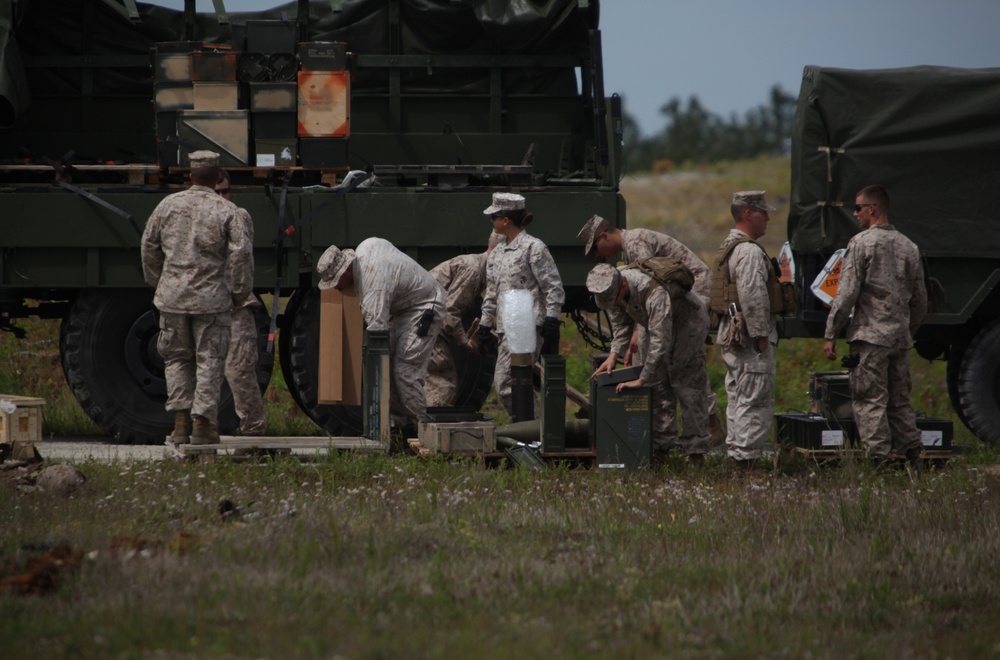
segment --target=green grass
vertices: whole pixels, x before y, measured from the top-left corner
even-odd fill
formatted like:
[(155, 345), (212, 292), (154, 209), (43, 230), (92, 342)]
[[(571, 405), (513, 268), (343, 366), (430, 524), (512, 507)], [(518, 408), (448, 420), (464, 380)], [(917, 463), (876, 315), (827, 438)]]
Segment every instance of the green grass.
[[(913, 485), (904, 471), (875, 475), (861, 462), (823, 469), (799, 459), (784, 459), (777, 471), (738, 476), (714, 459), (701, 471), (677, 462), (653, 472), (624, 474), (557, 468), (542, 473), (484, 468), (475, 462), (343, 455), (311, 464), (153, 463), (81, 465), (89, 480), (76, 496), (65, 500), (17, 490), (11, 478), (0, 479), (0, 567), (20, 566), (48, 542), (65, 541), (89, 558), (61, 575), (54, 593), (24, 598), (0, 593), (0, 644), (6, 657), (582, 657), (732, 656), (743, 657), (984, 657), (1000, 651), (1000, 567), (1000, 480), (982, 461), (997, 462), (995, 451), (980, 457), (962, 457)], [(117, 535), (149, 541), (144, 555), (122, 554)], [(237, 503), (244, 515), (228, 523), (216, 510), (222, 498)], [(183, 537), (192, 543), (184, 553), (171, 542)]]

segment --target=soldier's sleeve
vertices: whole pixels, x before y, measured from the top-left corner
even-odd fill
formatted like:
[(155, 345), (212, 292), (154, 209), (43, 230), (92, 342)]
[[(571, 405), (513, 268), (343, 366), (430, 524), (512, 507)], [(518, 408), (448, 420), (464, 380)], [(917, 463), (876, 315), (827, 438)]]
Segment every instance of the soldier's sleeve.
[(486, 287), (481, 312), (481, 317), (480, 322), (481, 326), (495, 328), (495, 324), (497, 301), (497, 282), (496, 261), (494, 257), (496, 250), (493, 251), (487, 261)]
[(157, 286), (162, 273), (165, 258), (163, 253), (160, 234), (162, 223), (159, 205), (151, 215), (146, 224), (141, 241), (141, 256), (144, 278), (147, 284), (153, 287)]
[(563, 284), (554, 260), (549, 251), (542, 243), (538, 242), (533, 246), (529, 264), (533, 274), (545, 297), (546, 306), (545, 313), (546, 317), (560, 317), (565, 299), (565, 292), (563, 288)]
[(770, 303), (767, 291), (768, 270), (772, 267), (763, 250), (751, 243), (743, 243), (735, 247), (729, 260), (731, 273), (735, 282), (740, 306), (745, 318), (749, 337), (770, 336)]
[(922, 264), (917, 250), (912, 267), (912, 291), (909, 303), (910, 322), (909, 327), (911, 338), (915, 335), (923, 320), (926, 314), (928, 306), (928, 301)]
[(253, 281), (253, 263), (252, 242), (248, 235), (243, 218), (236, 208), (227, 221), (228, 232), (228, 267), (232, 289), (231, 296), (234, 305), (241, 305), (246, 299), (252, 289)]
[(462, 316), (475, 298), (480, 292), (482, 280), (479, 272), (473, 268), (463, 267), (454, 271), (450, 286), (446, 288), (447, 295), (446, 304), (447, 308), (446, 331), (458, 344), (463, 345), (467, 343), (469, 339), (462, 324)]
[(617, 305), (614, 305), (607, 310), (608, 316), (612, 326), (613, 339), (612, 340), (611, 351), (619, 355), (624, 355), (629, 345), (630, 340), (633, 333), (634, 323), (629, 315)]
[(646, 309), (648, 317), (648, 333), (649, 341), (645, 364), (641, 376), (644, 383), (651, 383), (661, 369), (666, 369), (667, 359), (672, 346), (672, 333), (671, 300), (669, 294), (665, 288), (657, 286), (650, 292), (646, 302)]
[(861, 249), (849, 243), (848, 247), (842, 258), (839, 283), (836, 295), (830, 310), (824, 335), (824, 339), (835, 340), (838, 334), (848, 323), (860, 292), (861, 277), (864, 269)]
[[(388, 288), (389, 284), (384, 277), (380, 277), (378, 272), (365, 269), (364, 275), (365, 279), (364, 293), (360, 302), (366, 326), (370, 331), (384, 331), (389, 330), (389, 326), (391, 303), (391, 292)], [(360, 264), (356, 262), (354, 267), (358, 268)]]

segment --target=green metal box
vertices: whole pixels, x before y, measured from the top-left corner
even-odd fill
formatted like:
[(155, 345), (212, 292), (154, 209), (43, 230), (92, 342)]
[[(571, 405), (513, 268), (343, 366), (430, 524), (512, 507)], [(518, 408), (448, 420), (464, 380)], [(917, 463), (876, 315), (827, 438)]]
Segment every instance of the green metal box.
[(621, 394), (616, 392), (616, 386), (620, 383), (635, 379), (642, 368), (630, 368), (617, 370), (599, 377), (597, 381), (591, 381), (591, 427), (598, 469), (614, 469), (627, 470), (646, 469), (650, 467), (652, 451), (652, 430), (651, 387), (624, 390)]
[(566, 416), (565, 412), (566, 395), (565, 358), (559, 355), (542, 355), (542, 384), (540, 416), (542, 452), (561, 452), (565, 450), (565, 426)]

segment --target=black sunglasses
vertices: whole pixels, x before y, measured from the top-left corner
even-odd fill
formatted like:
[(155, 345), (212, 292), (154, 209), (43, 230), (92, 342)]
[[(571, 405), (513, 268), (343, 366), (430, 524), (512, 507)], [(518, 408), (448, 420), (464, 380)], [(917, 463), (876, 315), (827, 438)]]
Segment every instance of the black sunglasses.
[(867, 203), (863, 204), (857, 204), (855, 210), (858, 214), (859, 213), (863, 210), (863, 208), (870, 206), (876, 206), (879, 204), (875, 203)]
[(500, 211), (501, 212), (496, 212), (491, 214), (490, 216), (491, 220), (494, 220), (502, 218), (507, 217), (507, 213)]

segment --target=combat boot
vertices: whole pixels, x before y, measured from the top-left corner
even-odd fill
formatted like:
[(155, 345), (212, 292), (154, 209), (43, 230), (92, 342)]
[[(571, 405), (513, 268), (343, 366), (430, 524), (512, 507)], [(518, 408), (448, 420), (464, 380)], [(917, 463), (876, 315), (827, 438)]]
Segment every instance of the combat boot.
[(190, 439), (192, 422), (189, 409), (182, 411), (175, 411), (175, 419), (174, 428), (168, 439), (175, 445), (190, 443)]
[(190, 441), (192, 445), (201, 445), (216, 444), (220, 442), (217, 430), (216, 422), (200, 415), (193, 415), (193, 430), (191, 434)]
[(916, 479), (922, 478), (923, 470), (923, 465), (921, 456), (922, 448), (918, 447), (910, 448), (906, 453), (906, 459), (912, 472), (913, 477)]

